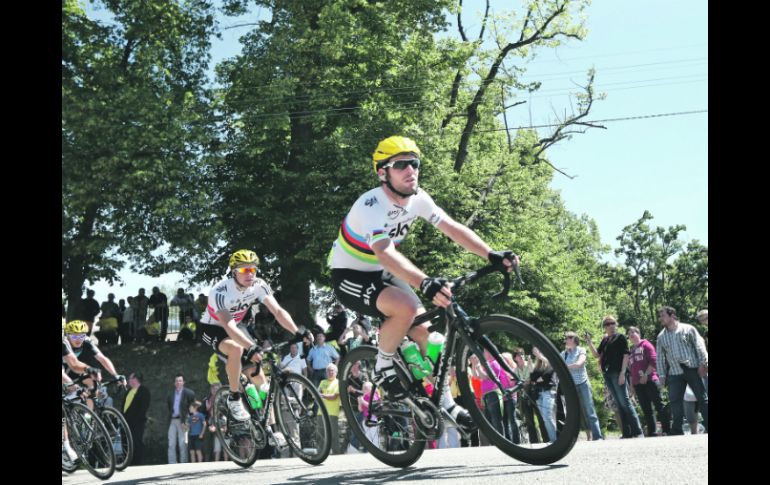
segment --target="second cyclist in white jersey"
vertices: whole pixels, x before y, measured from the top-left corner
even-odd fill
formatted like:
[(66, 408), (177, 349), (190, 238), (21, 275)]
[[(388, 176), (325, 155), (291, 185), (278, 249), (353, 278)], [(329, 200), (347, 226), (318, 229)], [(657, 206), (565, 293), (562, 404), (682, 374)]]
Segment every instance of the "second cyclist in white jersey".
[[(275, 317), (279, 324), (299, 339), (312, 343), (312, 334), (308, 332), (300, 332), (289, 313), (279, 305), (267, 283), (255, 275), (259, 260), (255, 252), (248, 250), (239, 250), (232, 254), (229, 261), (229, 275), (213, 286), (209, 293), (207, 310), (201, 319), (203, 341), (212, 347), (215, 352), (227, 359), (226, 370), (229, 381), (230, 391), (228, 406), (234, 418), (243, 422), (250, 418), (239, 397), (239, 382), (242, 366), (259, 362), (260, 358), (257, 352), (257, 345), (238, 325), (244, 317), (250, 306), (256, 302), (264, 304)], [(260, 373), (255, 380), (258, 386), (264, 381), (264, 376)], [(260, 365), (255, 370), (260, 371)]]

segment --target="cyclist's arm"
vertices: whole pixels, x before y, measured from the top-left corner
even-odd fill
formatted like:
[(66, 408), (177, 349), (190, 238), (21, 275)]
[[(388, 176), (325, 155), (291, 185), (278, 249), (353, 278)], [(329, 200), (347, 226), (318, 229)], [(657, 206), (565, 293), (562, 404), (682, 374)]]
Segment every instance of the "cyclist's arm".
[(68, 354), (63, 357), (66, 363), (73, 371), (77, 373), (81, 373), (85, 372), (88, 367), (88, 365), (78, 360), (74, 354)]
[(112, 375), (117, 377), (118, 373), (114, 366), (114, 365), (110, 359), (106, 357), (103, 353), (96, 354), (96, 358), (104, 367)]
[(298, 328), (291, 316), (286, 310), (282, 308), (275, 298), (271, 295), (265, 297), (262, 302), (275, 317), (279, 324), (293, 335), (298, 332)]
[(407, 258), (398, 251), (390, 239), (383, 239), (372, 244), (371, 248), (377, 257), (380, 264), (388, 271), (400, 279), (404, 280), (414, 288), (419, 288), (422, 281), (428, 276), (418, 268)]
[(247, 349), (251, 347), (254, 343), (244, 334), (242, 330), (237, 327), (237, 324), (230, 313), (225, 309), (223, 309), (218, 311), (216, 315), (220, 322), (226, 322), (223, 326), (228, 336), (241, 346)]
[(492, 250), (475, 232), (466, 226), (455, 221), (447, 215), (439, 223), (436, 227), (449, 238), (467, 250), (485, 259), (485, 261)]

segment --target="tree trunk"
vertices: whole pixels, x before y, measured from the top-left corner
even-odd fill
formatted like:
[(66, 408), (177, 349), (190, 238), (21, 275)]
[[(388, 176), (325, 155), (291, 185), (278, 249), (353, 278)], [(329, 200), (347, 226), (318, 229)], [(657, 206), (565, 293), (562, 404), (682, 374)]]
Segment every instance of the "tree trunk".
[(306, 271), (304, 262), (290, 259), (286, 259), (286, 261), (294, 261), (282, 266), (280, 279), (281, 287), (281, 296), (280, 303), (283, 308), (287, 310), (294, 320), (297, 325), (303, 325), (307, 328), (311, 328), (315, 324), (315, 319), (310, 310), (310, 277)]
[(79, 225), (76, 233), (72, 240), (69, 254), (64, 256), (66, 259), (64, 267), (66, 272), (63, 275), (64, 287), (63, 289), (67, 298), (67, 309), (66, 316), (67, 320), (73, 319), (83, 293), (83, 285), (87, 276), (87, 266), (86, 255), (82, 253), (79, 247), (83, 242), (90, 240), (94, 226), (99, 207), (95, 204), (87, 207), (82, 221)]

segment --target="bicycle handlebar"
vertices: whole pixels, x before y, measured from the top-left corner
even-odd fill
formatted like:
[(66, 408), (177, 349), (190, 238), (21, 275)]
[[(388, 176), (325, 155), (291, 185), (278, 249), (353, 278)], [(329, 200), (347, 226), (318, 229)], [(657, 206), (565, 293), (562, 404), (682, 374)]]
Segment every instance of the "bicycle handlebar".
[[(497, 299), (498, 299), (508, 295), (511, 287), (511, 276), (510, 272), (499, 268), (493, 265), (488, 265), (486, 266), (456, 278), (451, 281), (451, 286), (455, 288), (461, 288), (465, 285), (473, 282), (494, 272), (500, 272), (504, 278), (502, 290), (491, 297)], [(519, 265), (512, 261), (512, 265), (520, 286), (525, 285), (522, 279)]]

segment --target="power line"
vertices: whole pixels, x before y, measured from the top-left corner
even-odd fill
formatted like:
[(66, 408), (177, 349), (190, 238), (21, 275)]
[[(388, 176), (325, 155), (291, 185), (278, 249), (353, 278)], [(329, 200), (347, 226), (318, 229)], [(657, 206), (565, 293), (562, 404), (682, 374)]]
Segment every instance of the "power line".
[[(607, 67), (595, 67), (597, 73), (604, 73), (608, 71), (622, 70), (631, 69), (639, 67), (656, 66), (675, 64), (687, 64), (688, 68), (692, 64), (698, 64), (708, 62), (708, 57), (702, 57), (700, 58), (696, 58), (682, 59), (649, 63), (626, 65)], [(548, 78), (554, 76), (562, 76), (570, 74), (581, 74), (586, 72), (586, 68), (580, 70), (538, 74), (532, 74), (528, 72), (527, 75), (530, 75), (538, 79)], [(678, 66), (670, 66), (675, 68)], [(641, 71), (647, 70), (646, 68)]]
[[(288, 112), (280, 112), (253, 114), (248, 115), (249, 120), (265, 120), (290, 116), (296, 118), (302, 119), (324, 114), (328, 116), (343, 115), (348, 115), (364, 109), (361, 105), (347, 108), (329, 108), (323, 109)], [(433, 101), (409, 101), (405, 102), (389, 104), (382, 107), (381, 110), (397, 110), (401, 111), (417, 109), (436, 106), (437, 102)], [(672, 83), (659, 83), (640, 86), (633, 86), (622, 88), (614, 88), (606, 93), (623, 90), (648, 87), (673, 85), (691, 82), (700, 82), (704, 79), (696, 79), (696, 80)], [(573, 90), (566, 89), (557, 89), (559, 90), (543, 91), (543, 93), (550, 93), (537, 96), (530, 96), (534, 98), (555, 97), (561, 95), (572, 94)], [(617, 83), (613, 83), (600, 86), (595, 86), (594, 89), (601, 90), (604, 86), (617, 85), (625, 85), (630, 83), (645, 82), (649, 82), (657, 80), (674, 79), (682, 79), (682, 75), (677, 77), (663, 78)]]
[[(592, 124), (612, 122), (645, 119), (696, 114), (707, 113), (708, 109), (703, 109), (701, 110), (687, 111), (681, 112), (663, 113), (648, 115), (629, 116), (629, 117), (603, 119), (586, 121), (581, 121), (581, 123)], [(506, 131), (524, 129), (530, 129), (554, 127), (562, 126), (560, 124), (548, 124), (544, 125), (521, 126), (517, 127), (482, 130), (476, 130), (475, 133)]]
[[(330, 87), (325, 92), (303, 95), (297, 95), (289, 97), (278, 94), (260, 96), (261, 101), (280, 100), (280, 102), (271, 103), (274, 106), (286, 106), (300, 102), (310, 103), (317, 102), (322, 102), (336, 96), (345, 96), (373, 94), (407, 95), (421, 92), (424, 88), (433, 86), (429, 83), (385, 88), (366, 88), (336, 91)], [(680, 63), (684, 60), (674, 60), (655, 63), (618, 66), (609, 69), (628, 69), (642, 66), (661, 65), (669, 65), (675, 63)], [(559, 79), (568, 79), (572, 76), (562, 76), (564, 77), (544, 78), (543, 81), (553, 81)], [(464, 82), (465, 87), (478, 85), (481, 81)], [(630, 82), (648, 82), (652, 80), (646, 78), (645, 80), (627, 81)], [(439, 92), (440, 89), (448, 89), (449, 85), (444, 85), (438, 90), (434, 90), (431, 92)], [(565, 71), (565, 74), (572, 73), (582, 73), (585, 71)], [(521, 83), (534, 82), (528, 81), (520, 80)], [(650, 69), (642, 69), (637, 72), (647, 71)], [(677, 66), (663, 67), (666, 69)], [(700, 58), (695, 60), (702, 62)], [(550, 73), (553, 75), (559, 74), (557, 73)], [(619, 74), (617, 73), (607, 73), (610, 74)], [(603, 86), (610, 85), (605, 83)], [(603, 74), (606, 70), (601, 71)], [(538, 91), (542, 93), (545, 91)]]

